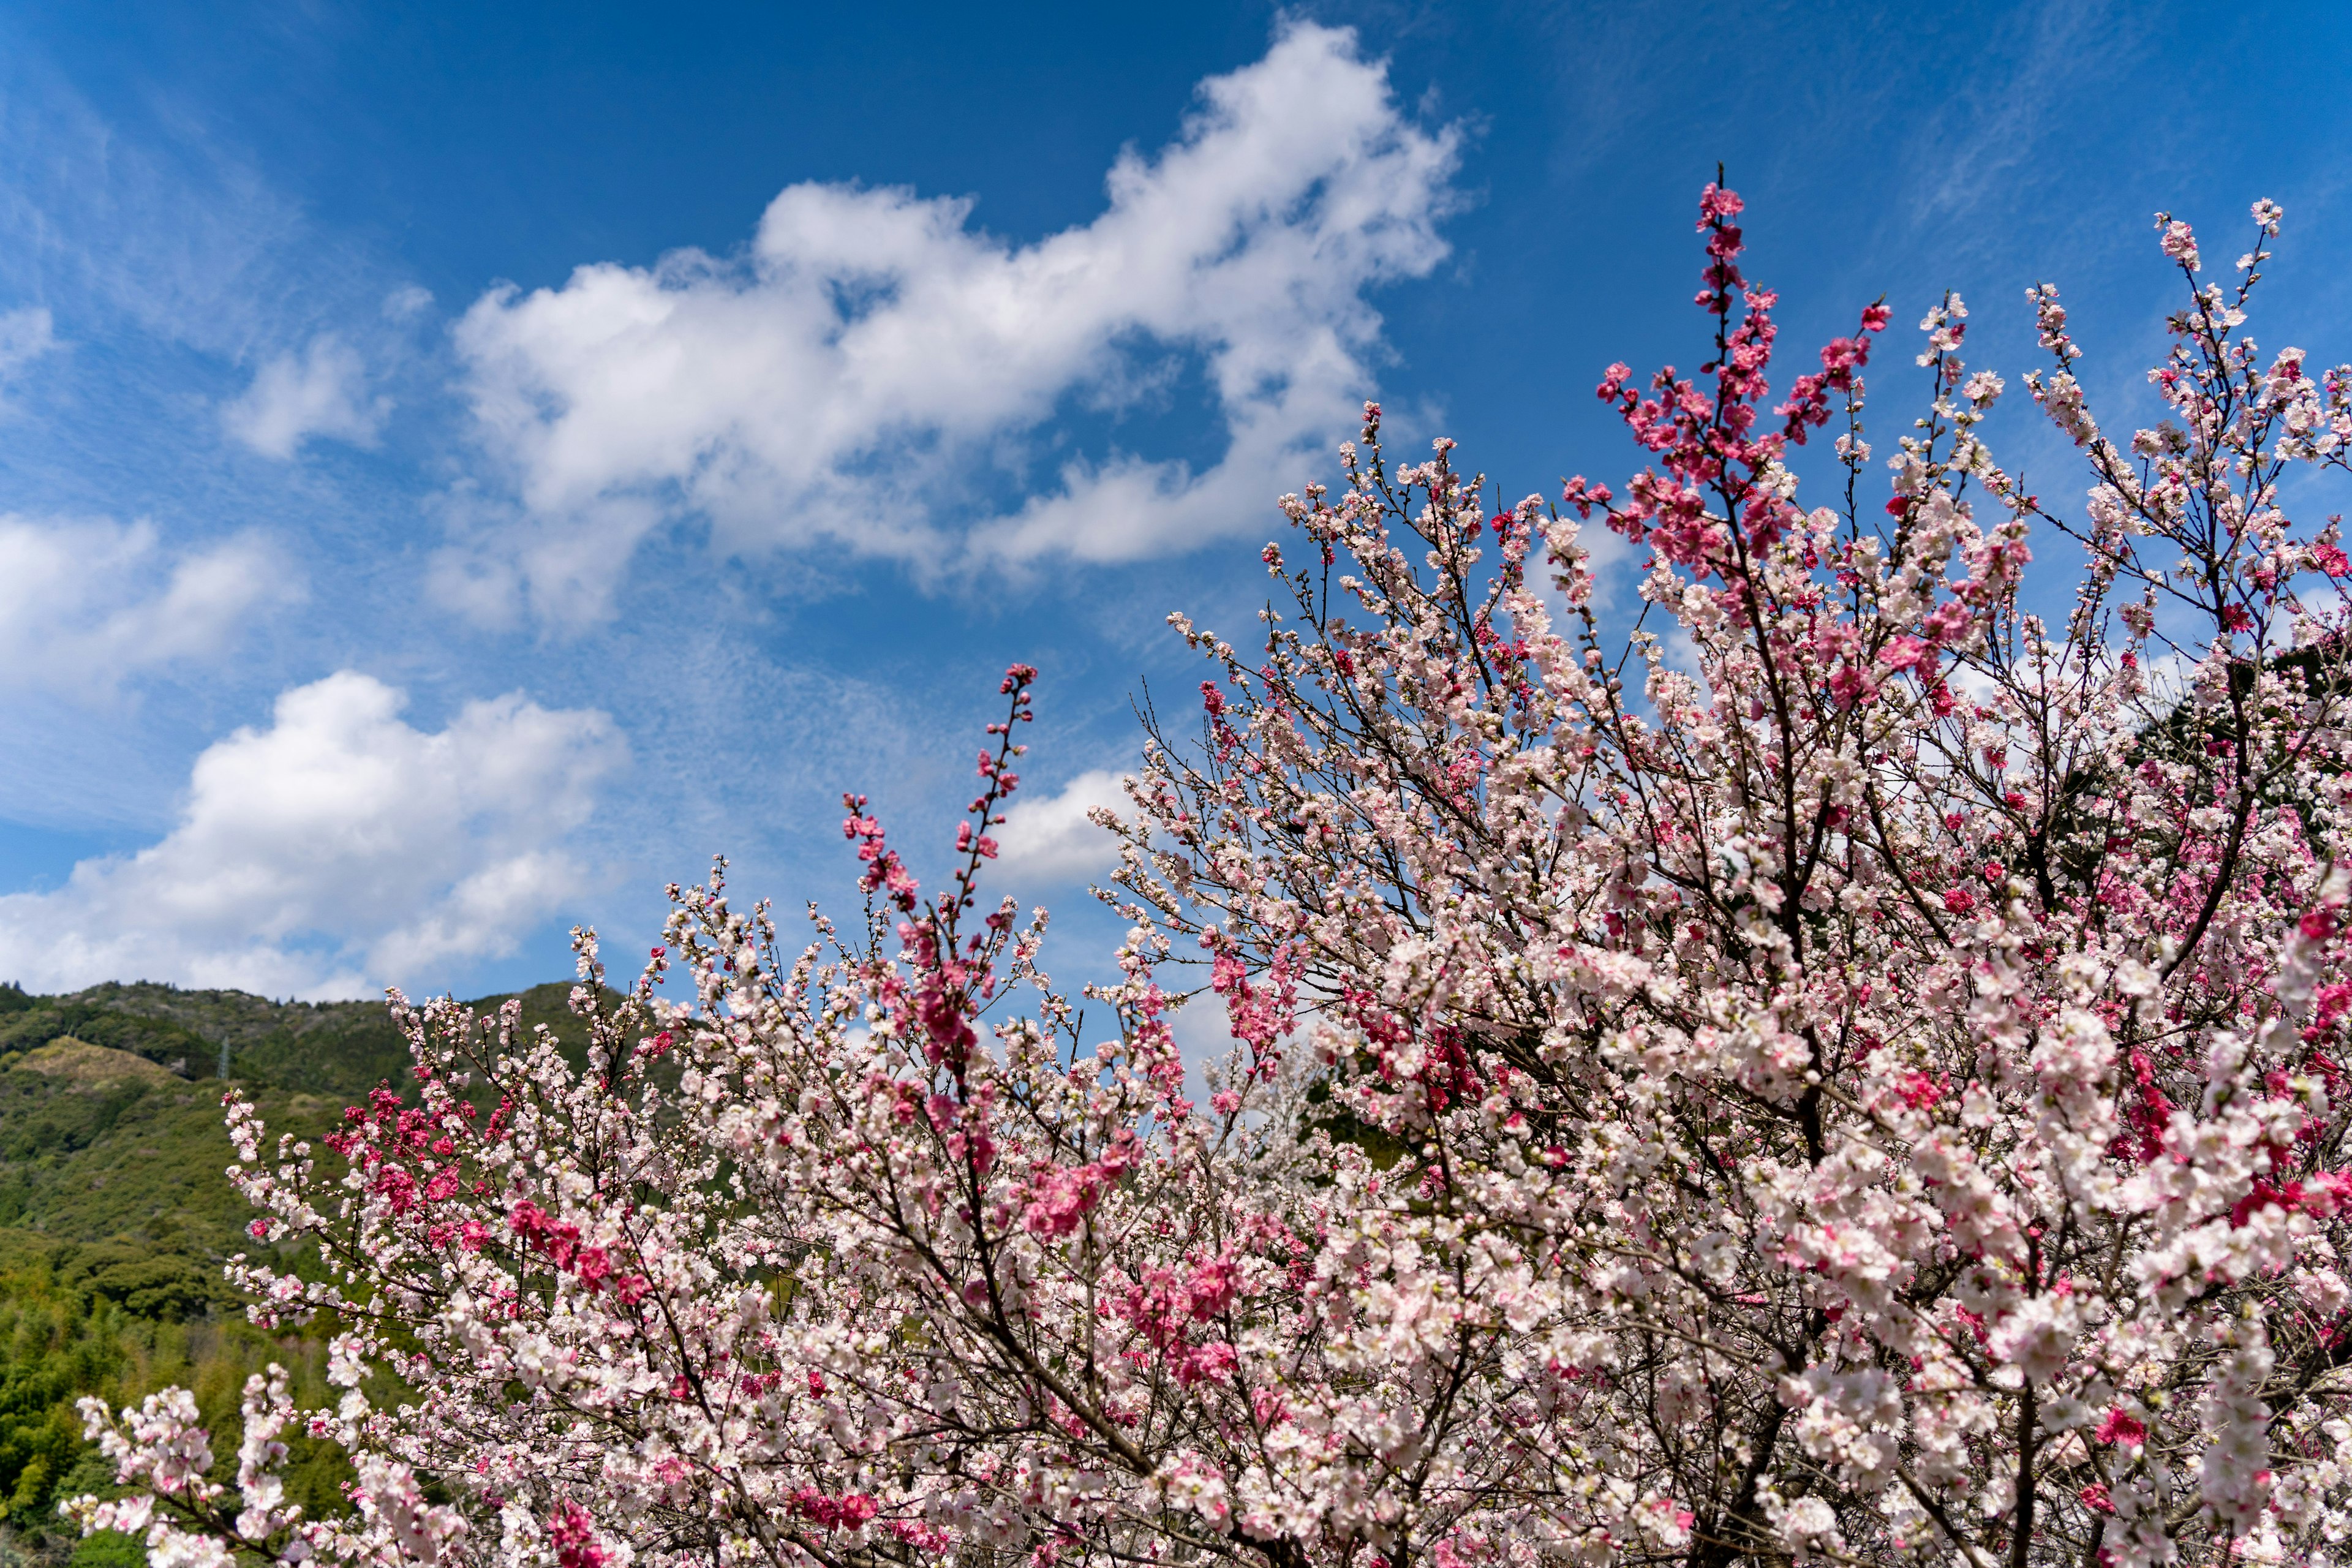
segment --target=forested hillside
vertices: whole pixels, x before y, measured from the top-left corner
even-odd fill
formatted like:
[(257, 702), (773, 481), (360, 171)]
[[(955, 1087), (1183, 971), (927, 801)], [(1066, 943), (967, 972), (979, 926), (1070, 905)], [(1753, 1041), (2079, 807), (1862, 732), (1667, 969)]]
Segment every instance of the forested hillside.
[[(222, 1174), (232, 1155), (221, 1121), (222, 1071), (257, 1102), (273, 1128), (320, 1133), (338, 1121), (341, 1108), (380, 1083), (404, 1084), (406, 1053), (381, 1003), (283, 1004), (233, 991), (191, 991), (147, 984), (102, 985), (67, 996), (41, 996), (0, 985), (0, 1565), (15, 1559), (97, 1564), (137, 1562), (141, 1554), (121, 1537), (78, 1542), (56, 1530), (56, 1498), (106, 1487), (110, 1475), (80, 1438), (73, 1401), (93, 1392), (118, 1405), (169, 1383), (194, 1387), (217, 1432), (234, 1413), (243, 1377), (273, 1358), (293, 1367), (310, 1395), (322, 1390), (320, 1333), (276, 1341), (247, 1326), (219, 1278), (225, 1258), (255, 1246), (243, 1232), (250, 1215)], [(525, 1021), (576, 1035), (563, 984), (523, 993)], [(332, 1502), (339, 1462), (323, 1454), (300, 1473), (317, 1505)], [(233, 1468), (232, 1447), (215, 1457)]]

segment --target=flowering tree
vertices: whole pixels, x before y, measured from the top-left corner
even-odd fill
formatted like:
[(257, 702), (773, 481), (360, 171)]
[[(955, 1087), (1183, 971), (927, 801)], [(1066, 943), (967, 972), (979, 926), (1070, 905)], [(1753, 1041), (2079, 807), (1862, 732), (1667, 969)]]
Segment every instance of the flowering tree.
[[(864, 926), (795, 952), (719, 882), (685, 891), (642, 979), (615, 1000), (583, 939), (587, 1063), (445, 1004), (406, 1010), (419, 1088), (352, 1110), (328, 1165), (230, 1104), (257, 1237), (317, 1247), (322, 1278), (236, 1266), (265, 1324), (332, 1311), (340, 1408), (300, 1412), (267, 1379), (249, 1390), (235, 1507), (184, 1395), (89, 1417), (131, 1492), (72, 1505), (87, 1524), (145, 1530), (159, 1563), (258, 1554), (557, 1563), (1242, 1561), (1277, 1564), (1829, 1561), (2105, 1564), (2332, 1559), (2352, 1521), (2352, 1300), (2336, 1256), (2352, 1196), (2337, 1049), (2351, 1007), (2337, 846), (2349, 790), (2337, 530), (2289, 521), (2294, 470), (2345, 467), (2352, 376), (2258, 353), (2240, 329), (2280, 214), (2264, 203), (2233, 285), (2208, 284), (2188, 226), (2158, 220), (2190, 292), (2154, 383), (2169, 417), (2118, 445), (2092, 418), (2055, 289), (2031, 295), (2051, 364), (2025, 385), (2090, 465), (2082, 514), (2030, 495), (1978, 438), (2002, 381), (1961, 363), (1967, 310), (1949, 296), (1923, 322), (1927, 409), (1891, 452), (1892, 499), (1871, 505), (1862, 374), (1888, 312), (1874, 305), (1772, 405), (1773, 296), (1741, 277), (1738, 196), (1711, 185), (1701, 202), (1711, 354), (1696, 378), (1612, 368), (1600, 389), (1651, 458), (1621, 494), (1584, 479), (1496, 513), (1450, 458), (1389, 468), (1371, 408), (1342, 491), (1285, 500), (1299, 544), (1265, 552), (1281, 596), (1249, 650), (1176, 620), (1211, 665), (1199, 744), (1153, 730), (1121, 835), (1129, 938), (1091, 1029), (1036, 969), (1043, 921), (980, 900), (1034, 672), (1012, 670), (945, 889), (927, 898), (858, 797), (844, 826), (866, 865)], [(1188, 1103), (1160, 978), (1177, 959), (1202, 963), (1235, 1041), (1205, 1107)], [(278, 1436), (298, 1422), (353, 1455), (353, 1513), (307, 1521), (276, 1489)], [(1643, 623), (1612, 651), (1595, 621), (1595, 521), (1645, 554)], [(2021, 599), (2033, 526), (2079, 541), (2088, 565), (2056, 626)], [(1801, 508), (1791, 457), (1835, 420), (1831, 506)]]

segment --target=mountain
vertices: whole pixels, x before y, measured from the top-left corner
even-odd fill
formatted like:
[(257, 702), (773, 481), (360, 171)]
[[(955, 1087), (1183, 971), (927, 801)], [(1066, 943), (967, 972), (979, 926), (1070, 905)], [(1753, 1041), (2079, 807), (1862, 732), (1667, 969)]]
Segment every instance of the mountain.
[[(16, 1560), (83, 1568), (134, 1568), (143, 1554), (121, 1537), (79, 1542), (57, 1531), (56, 1498), (106, 1489), (111, 1477), (80, 1436), (73, 1401), (92, 1393), (119, 1406), (170, 1382), (194, 1388), (216, 1436), (231, 1429), (243, 1377), (274, 1359), (295, 1369), (298, 1398), (324, 1399), (322, 1331), (270, 1337), (247, 1325), (219, 1277), (227, 1255), (255, 1248), (243, 1228), (252, 1215), (223, 1174), (233, 1155), (222, 1125), (220, 1094), (232, 1083), (254, 1100), (271, 1128), (315, 1137), (340, 1121), (341, 1109), (379, 1085), (405, 1086), (409, 1056), (383, 1003), (280, 1003), (238, 992), (113, 983), (56, 997), (0, 984), (0, 1568)], [(520, 994), (526, 1027), (544, 1023), (574, 1047), (585, 1033), (568, 1010), (569, 984), (551, 984)], [(334, 1507), (341, 1466), (331, 1451), (304, 1455), (297, 1479), (308, 1507)], [(234, 1472), (234, 1441), (215, 1442), (222, 1479)], [(509, 999), (490, 996), (474, 1005), (488, 1012)]]

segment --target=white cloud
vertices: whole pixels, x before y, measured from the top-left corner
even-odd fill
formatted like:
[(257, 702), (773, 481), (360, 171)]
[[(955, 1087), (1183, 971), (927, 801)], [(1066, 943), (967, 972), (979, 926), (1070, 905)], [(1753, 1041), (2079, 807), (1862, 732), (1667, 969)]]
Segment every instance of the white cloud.
[(365, 397), (366, 369), (358, 353), (330, 332), (314, 337), (300, 354), (284, 353), (266, 362), (246, 392), (223, 408), (223, 423), (229, 435), (262, 455), (283, 460), (292, 458), (306, 438), (327, 436), (363, 446), (372, 446), (390, 406), (387, 399)]
[(434, 297), (431, 291), (418, 285), (409, 284), (394, 289), (383, 300), (382, 310), (386, 320), (404, 321), (415, 317), (432, 305)]
[(1104, 806), (1125, 816), (1133, 814), (1119, 773), (1097, 769), (1077, 776), (1056, 795), (1016, 801), (1005, 813), (1007, 820), (998, 834), (1001, 869), (1009, 877), (1026, 883), (1067, 882), (1098, 875), (1118, 863), (1118, 839), (1088, 819), (1089, 810)]
[(247, 535), (175, 555), (160, 546), (154, 527), (143, 521), (127, 525), (95, 520), (38, 520), (0, 514), (0, 686), (37, 686), (82, 692), (107, 689), (133, 672), (223, 653), (259, 607), (301, 595), (289, 568), (262, 542)]
[[(905, 560), (927, 572), (1057, 554), (1103, 562), (1171, 552), (1265, 521), (1273, 497), (1352, 426), (1379, 351), (1380, 319), (1364, 296), (1382, 281), (1427, 274), (1447, 252), (1435, 224), (1453, 206), (1457, 134), (1421, 128), (1398, 110), (1382, 65), (1360, 57), (1352, 32), (1292, 25), (1260, 62), (1202, 84), (1200, 107), (1156, 159), (1126, 152), (1108, 174), (1108, 207), (1092, 222), (1020, 246), (972, 228), (970, 201), (834, 184), (794, 184), (772, 203), (746, 255), (731, 260), (680, 250), (650, 268), (584, 265), (560, 289), (496, 291), (477, 301), (455, 329), (481, 436), (514, 482), (514, 510), (470, 509), (445, 582), (518, 586), (544, 615), (596, 613), (643, 535), (680, 514), (707, 518), (721, 550), (821, 544)], [(1154, 387), (1150, 365), (1173, 353), (1199, 357), (1228, 447), (1206, 470), (1118, 451), (1063, 464), (1048, 489), (1010, 513), (949, 533), (935, 515), (971, 517), (992, 463), (1016, 479), (1058, 408), (1131, 400)]]
[(51, 312), (43, 307), (23, 307), (0, 313), (0, 384), (13, 380), (25, 365), (52, 351), (57, 346)]
[(622, 761), (626, 747), (601, 711), (544, 710), (517, 695), (468, 704), (439, 733), (425, 733), (402, 721), (403, 692), (348, 670), (280, 694), (268, 729), (243, 729), (208, 748), (195, 762), (181, 821), (162, 841), (136, 854), (83, 861), (56, 891), (0, 896), (0, 972), (37, 989), (68, 990), (108, 979), (150, 979), (313, 996), (361, 994), (376, 984), (427, 977), (435, 965), (500, 956), (583, 886), (584, 873), (565, 842), (591, 814), (597, 780)]

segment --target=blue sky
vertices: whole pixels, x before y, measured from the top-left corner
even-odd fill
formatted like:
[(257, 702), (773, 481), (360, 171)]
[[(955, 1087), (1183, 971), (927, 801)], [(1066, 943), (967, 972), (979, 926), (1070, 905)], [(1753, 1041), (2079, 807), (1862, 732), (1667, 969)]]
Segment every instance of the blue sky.
[[(1800, 355), (1883, 292), (1903, 330), (1946, 287), (1971, 302), (1973, 361), (2014, 378), (2033, 363), (2026, 284), (2060, 283), (2109, 408), (2133, 406), (2171, 293), (2148, 219), (2169, 206), (2234, 256), (2258, 195), (2289, 214), (2256, 336), (2347, 358), (2347, 24), (2340, 7), (1982, 6), (1948, 16), (1835, 5), (927, 7), (84, 4), (0, 5), (0, 971), (46, 989), (141, 976), (305, 994), (501, 987), (566, 973), (563, 931), (587, 920), (626, 952), (656, 929), (660, 886), (728, 852), (740, 887), (789, 906), (847, 891), (838, 793), (870, 793), (914, 851), (950, 819), (1004, 663), (1042, 667), (1031, 820), (1007, 883), (1063, 910), (1074, 968), (1109, 930), (1080, 892), (1095, 866), (1076, 813), (1134, 753), (1130, 696), (1196, 681), (1161, 617), (1246, 626), (1278, 493), (1328, 477), (1354, 402), (1380, 395), (1401, 443), (1450, 432), (1510, 497), (1633, 466), (1590, 390), (1606, 363), (1697, 360), (1693, 203), (1719, 159), (1749, 201), (1750, 275), (1782, 290), (1783, 343)], [(2074, 489), (2062, 453), (2014, 406), (1991, 432), (2004, 460)], [(1903, 417), (1907, 345), (1873, 381), (1882, 437)]]

